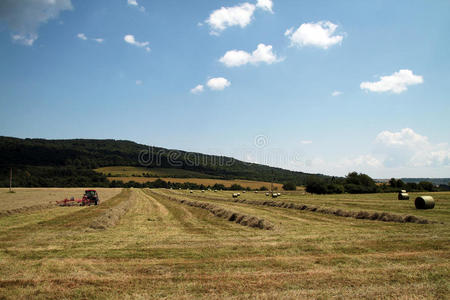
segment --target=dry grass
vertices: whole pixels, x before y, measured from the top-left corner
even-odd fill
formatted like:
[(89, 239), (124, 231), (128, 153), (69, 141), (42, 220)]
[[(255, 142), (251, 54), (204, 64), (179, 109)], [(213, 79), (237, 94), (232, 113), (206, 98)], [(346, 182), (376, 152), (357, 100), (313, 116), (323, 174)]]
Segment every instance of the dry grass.
[(209, 175), (194, 171), (186, 170), (182, 169), (166, 168), (147, 168), (143, 167), (123, 166), (112, 166), (108, 167), (104, 167), (93, 170), (95, 171), (107, 175), (111, 174), (112, 176), (125, 177), (138, 176), (142, 176), (144, 173), (150, 175), (148, 176), (156, 178), (159, 177), (181, 177), (179, 178), (187, 177), (214, 178), (214, 176)]
[[(270, 189), (272, 183), (268, 182), (257, 181), (241, 180), (238, 179), (234, 180), (211, 179), (207, 178), (177, 178), (161, 177), (162, 180), (169, 182), (179, 183), (183, 183), (187, 182), (212, 186), (217, 183), (218, 184), (222, 184), (227, 187), (229, 187), (234, 184), (238, 184), (245, 188), (258, 189), (263, 186)], [(156, 178), (134, 177), (109, 177), (109, 181), (115, 180), (119, 180), (125, 182), (133, 181), (141, 183), (150, 182), (156, 180)], [(282, 184), (274, 183), (273, 186), (278, 190), (282, 190)]]
[[(432, 196), (438, 201), (434, 210), (416, 211), (412, 202), (396, 200), (396, 194), (314, 196), (298, 193), (284, 193), (279, 201), (352, 211), (388, 212), (395, 214), (412, 214), (439, 222), (431, 224), (380, 222), (322, 214), (310, 211), (233, 202), (230, 192), (211, 192), (190, 194), (183, 191), (156, 190), (157, 196), (153, 196), (139, 189), (125, 190), (97, 207), (60, 207), (23, 214), (0, 217), (0, 299), (140, 299), (197, 299), (201, 298), (218, 299), (309, 299), (314, 298), (369, 299), (446, 299), (449, 293), (450, 261), (450, 193), (437, 193)], [(275, 225), (274, 230), (261, 230), (237, 224), (215, 216), (207, 210), (168, 199), (168, 197), (199, 203), (208, 204), (230, 211), (263, 219)], [(113, 225), (103, 230), (89, 230), (89, 225), (103, 216), (106, 210), (113, 210), (128, 202), (128, 209)], [(263, 194), (245, 193), (245, 199), (251, 201), (269, 201)]]
[(160, 197), (162, 196), (169, 200), (177, 201), (179, 203), (207, 210), (214, 215), (218, 217), (223, 218), (229, 221), (245, 226), (268, 230), (273, 229), (274, 225), (263, 219), (253, 216), (239, 213), (234, 211), (228, 210), (214, 204), (196, 201), (191, 201), (174, 197), (167, 196), (149, 191), (151, 195)]
[[(76, 198), (81, 198), (83, 195), (85, 190), (90, 188), (14, 188), (15, 193), (8, 193), (8, 188), (0, 188), (0, 216), (29, 211), (51, 208), (55, 206), (56, 202), (72, 196)], [(96, 188), (100, 198), (100, 201), (105, 201), (118, 194), (121, 190), (121, 188)]]

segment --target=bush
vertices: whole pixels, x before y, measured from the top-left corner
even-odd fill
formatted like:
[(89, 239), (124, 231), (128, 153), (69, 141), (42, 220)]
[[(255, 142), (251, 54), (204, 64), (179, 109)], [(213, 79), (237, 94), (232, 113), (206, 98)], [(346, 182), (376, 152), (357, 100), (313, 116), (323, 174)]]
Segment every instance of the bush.
[(282, 186), (283, 190), (289, 191), (296, 190), (296, 184), (292, 182), (287, 182), (289, 183), (286, 183)]

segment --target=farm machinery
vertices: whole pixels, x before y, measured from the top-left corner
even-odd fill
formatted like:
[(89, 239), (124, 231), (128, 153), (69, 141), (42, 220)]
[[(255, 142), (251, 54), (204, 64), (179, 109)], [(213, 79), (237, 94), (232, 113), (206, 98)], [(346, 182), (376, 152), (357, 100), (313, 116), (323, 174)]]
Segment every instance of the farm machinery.
[(99, 203), (99, 198), (98, 194), (96, 190), (85, 190), (85, 192), (84, 196), (80, 199), (76, 199), (73, 197), (69, 198), (65, 198), (65, 199), (60, 201), (56, 201), (56, 203), (60, 206), (84, 206), (89, 205), (87, 206), (94, 205), (98, 205)]

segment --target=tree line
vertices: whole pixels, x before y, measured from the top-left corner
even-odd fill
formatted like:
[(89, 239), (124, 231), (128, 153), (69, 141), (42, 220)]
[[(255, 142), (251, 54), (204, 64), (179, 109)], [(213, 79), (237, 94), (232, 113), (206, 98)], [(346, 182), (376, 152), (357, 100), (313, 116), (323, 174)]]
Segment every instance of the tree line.
[(398, 180), (394, 178), (390, 179), (388, 183), (377, 184), (371, 177), (363, 173), (351, 172), (344, 178), (333, 178), (328, 181), (318, 177), (313, 177), (309, 179), (306, 185), (306, 191), (310, 193), (319, 194), (334, 194), (349, 193), (353, 194), (387, 192), (397, 192), (402, 189), (412, 192), (446, 190), (445, 186), (437, 188), (433, 183), (427, 181), (423, 181), (419, 183), (410, 182), (406, 183), (399, 179)]

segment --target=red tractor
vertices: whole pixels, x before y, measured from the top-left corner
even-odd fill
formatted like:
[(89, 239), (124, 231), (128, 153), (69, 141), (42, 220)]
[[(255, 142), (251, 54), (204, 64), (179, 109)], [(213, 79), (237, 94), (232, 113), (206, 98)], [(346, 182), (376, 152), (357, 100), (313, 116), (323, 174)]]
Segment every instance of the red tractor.
[(89, 205), (87, 206), (94, 205), (98, 205), (99, 203), (99, 197), (96, 191), (97, 190), (85, 190), (85, 193), (82, 199), (74, 199), (74, 196), (69, 199), (67, 198), (61, 201), (56, 201), (58, 205), (63, 206), (74, 206), (78, 205), (82, 206)]
[(92, 205), (98, 205), (99, 201), (99, 198), (97, 193), (96, 190), (86, 190), (84, 195), (82, 199), (80, 204), (81, 206), (94, 204)]

